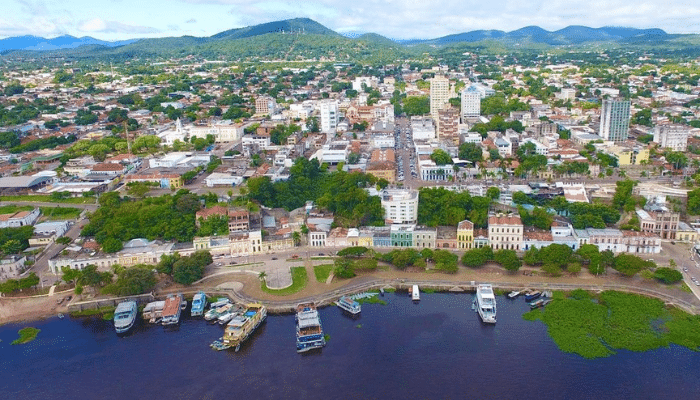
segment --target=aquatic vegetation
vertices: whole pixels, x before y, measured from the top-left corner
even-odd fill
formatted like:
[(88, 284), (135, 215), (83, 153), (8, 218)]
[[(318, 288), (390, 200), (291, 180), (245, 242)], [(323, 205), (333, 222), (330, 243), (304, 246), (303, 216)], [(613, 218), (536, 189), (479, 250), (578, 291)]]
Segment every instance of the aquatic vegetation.
[(691, 315), (675, 308), (667, 308), (662, 301), (638, 295), (611, 291), (606, 291), (595, 297), (581, 290), (570, 292), (569, 297), (557, 299), (542, 309), (534, 310), (524, 314), (523, 318), (529, 321), (539, 320), (546, 324), (551, 337), (562, 351), (581, 355), (586, 358), (604, 357), (615, 354), (615, 350), (624, 349), (635, 351), (644, 351), (667, 346), (672, 343), (683, 346), (695, 351), (700, 351), (700, 317)]
[(26, 327), (18, 331), (19, 338), (13, 341), (12, 345), (24, 344), (33, 341), (41, 330), (31, 327)]

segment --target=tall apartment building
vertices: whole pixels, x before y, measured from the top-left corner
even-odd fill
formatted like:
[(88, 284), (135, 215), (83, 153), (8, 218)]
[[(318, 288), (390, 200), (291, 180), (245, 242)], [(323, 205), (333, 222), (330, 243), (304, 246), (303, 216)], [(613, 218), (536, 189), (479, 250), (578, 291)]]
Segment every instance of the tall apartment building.
[(335, 100), (327, 100), (319, 102), (320, 115), (320, 119), (321, 131), (324, 133), (335, 133), (339, 120), (339, 111), (338, 102)]
[(658, 143), (663, 148), (668, 148), (677, 151), (686, 151), (689, 132), (688, 128), (686, 126), (674, 124), (670, 124), (666, 125), (659, 125), (655, 127), (654, 134), (654, 142)]
[(603, 139), (615, 142), (620, 142), (624, 141), (628, 138), (630, 115), (630, 101), (626, 100), (621, 100), (605, 99), (602, 103), (599, 134)]
[(437, 122), (439, 110), (443, 109), (448, 102), (450, 97), (450, 84), (449, 79), (441, 76), (436, 76), (430, 80), (430, 114)]
[(266, 115), (270, 115), (275, 113), (277, 104), (275, 99), (269, 96), (259, 96), (255, 102), (256, 114)]
[(457, 110), (453, 108), (446, 108), (438, 111), (438, 139), (450, 141), (455, 145), (459, 145), (459, 133), (458, 129), (459, 123), (459, 114)]
[(463, 120), (467, 118), (475, 118), (480, 116), (480, 111), (481, 95), (479, 91), (471, 87), (461, 90), (461, 116)]
[(385, 219), (388, 223), (395, 224), (414, 224), (417, 222), (418, 204), (419, 194), (417, 190), (391, 189), (385, 189), (381, 194), (381, 204), (385, 211)]

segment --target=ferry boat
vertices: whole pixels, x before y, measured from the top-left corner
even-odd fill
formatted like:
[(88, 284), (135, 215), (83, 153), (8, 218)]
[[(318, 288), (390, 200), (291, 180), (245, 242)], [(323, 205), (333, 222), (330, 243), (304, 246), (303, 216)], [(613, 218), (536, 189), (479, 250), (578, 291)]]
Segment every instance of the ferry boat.
[(525, 300), (526, 302), (530, 302), (540, 297), (541, 296), (541, 292), (539, 291), (531, 291), (525, 294)]
[(297, 305), (296, 322), (296, 340), (297, 352), (301, 353), (318, 348), (322, 348), (326, 344), (318, 311), (314, 303), (302, 303)]
[(151, 302), (147, 304), (144, 308), (142, 315), (144, 320), (149, 321), (149, 323), (159, 323), (162, 317), (163, 310), (165, 305), (165, 301), (154, 301), (156, 302)]
[(183, 299), (182, 294), (176, 295), (170, 295), (166, 298), (164, 306), (162, 313), (162, 325), (173, 325), (178, 323), (181, 315)]
[(342, 296), (339, 300), (334, 303), (341, 309), (349, 313), (354, 316), (358, 315), (361, 311), (361, 307), (360, 303), (346, 296)]
[(204, 319), (208, 321), (217, 321), (219, 317), (225, 313), (227, 313), (232, 307), (233, 309), (233, 304), (229, 303), (226, 303), (218, 307), (210, 309), (204, 316)]
[(194, 295), (192, 302), (191, 312), (191, 316), (199, 316), (203, 315), (207, 302), (207, 298), (204, 292), (200, 291)]
[(490, 284), (479, 284), (477, 287), (476, 299), (477, 303), (477, 310), (483, 322), (488, 323), (496, 323), (496, 302), (492, 287)]
[(248, 304), (246, 310), (232, 318), (226, 328), (222, 340), (224, 345), (230, 347), (235, 347), (235, 351), (239, 350), (241, 345), (257, 328), (266, 318), (267, 314), (266, 306), (260, 304), (255, 303)]
[(115, 330), (118, 334), (125, 333), (132, 328), (136, 320), (136, 316), (138, 311), (137, 303), (134, 301), (126, 301), (118, 304), (115, 310), (114, 315), (114, 322)]
[(419, 301), (420, 299), (420, 293), (418, 285), (412, 285), (412, 287), (411, 296), (413, 301)]

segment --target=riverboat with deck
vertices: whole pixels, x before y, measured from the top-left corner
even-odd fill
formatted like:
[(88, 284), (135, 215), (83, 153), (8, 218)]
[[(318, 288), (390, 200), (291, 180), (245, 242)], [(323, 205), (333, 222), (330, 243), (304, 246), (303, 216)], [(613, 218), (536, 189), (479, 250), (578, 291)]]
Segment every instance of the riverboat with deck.
[(483, 322), (488, 323), (496, 323), (496, 302), (494, 293), (491, 284), (479, 284), (477, 287), (476, 299), (477, 305), (477, 311)]
[(346, 296), (342, 296), (339, 300), (335, 302), (338, 307), (344, 311), (354, 316), (358, 315), (361, 311), (361, 306), (359, 302), (352, 299)]
[(314, 303), (302, 303), (297, 305), (296, 314), (296, 342), (297, 352), (301, 353), (324, 347), (326, 343), (317, 307)]
[(146, 305), (143, 310), (142, 315), (144, 320), (150, 323), (159, 323), (162, 317), (163, 309), (164, 309), (165, 301), (154, 301), (156, 302), (151, 302)]
[(263, 321), (266, 319), (267, 313), (266, 307), (261, 304), (254, 303), (248, 304), (246, 309), (231, 319), (226, 328), (222, 340), (223, 344), (228, 347), (234, 347), (236, 352), (239, 350), (242, 343), (247, 340)]
[(183, 297), (180, 293), (176, 295), (170, 295), (166, 298), (164, 306), (162, 313), (162, 319), (161, 323), (165, 326), (178, 324), (181, 314), (183, 302), (184, 302)]
[(194, 295), (192, 302), (191, 312), (191, 316), (202, 316), (207, 303), (207, 298), (204, 292), (200, 291)]
[(134, 326), (136, 320), (136, 316), (138, 311), (137, 303), (134, 301), (126, 301), (118, 304), (115, 310), (114, 315), (114, 321), (115, 331), (119, 334), (125, 333)]
[(525, 294), (525, 300), (526, 302), (530, 302), (540, 297), (541, 296), (541, 292), (539, 291), (531, 291)]

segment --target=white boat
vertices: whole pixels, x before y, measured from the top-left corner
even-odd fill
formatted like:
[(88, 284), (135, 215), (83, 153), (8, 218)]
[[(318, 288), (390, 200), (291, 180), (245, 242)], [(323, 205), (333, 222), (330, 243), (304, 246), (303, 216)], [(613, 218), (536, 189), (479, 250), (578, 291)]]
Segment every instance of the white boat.
[(143, 315), (143, 319), (152, 323), (158, 323), (162, 317), (163, 310), (165, 305), (165, 301), (154, 301), (156, 302), (151, 302), (147, 304), (144, 308), (142, 315)]
[(128, 330), (132, 328), (136, 320), (136, 315), (138, 311), (137, 304), (135, 301), (126, 301), (118, 304), (115, 310), (114, 315), (114, 322), (115, 330), (118, 334), (127, 332)]
[(412, 287), (411, 296), (413, 301), (419, 301), (420, 299), (420, 293), (418, 285), (413, 285)]
[(194, 295), (192, 302), (191, 312), (191, 316), (199, 316), (203, 315), (207, 302), (207, 298), (204, 292), (200, 291)]
[(335, 302), (338, 307), (354, 316), (359, 314), (361, 311), (361, 307), (360, 303), (347, 297), (348, 296), (342, 296), (339, 300)]
[(221, 325), (225, 325), (230, 321), (237, 315), (240, 310), (239, 309), (235, 307), (231, 307), (231, 308), (222, 314), (218, 317), (217, 322)]
[(314, 303), (303, 303), (297, 305), (296, 322), (296, 340), (297, 352), (301, 353), (311, 350), (323, 347), (326, 343), (318, 311)]
[(476, 302), (477, 300), (477, 310), (483, 322), (488, 323), (496, 323), (496, 302), (492, 287), (490, 284), (479, 284), (477, 287)]
[(518, 297), (521, 293), (520, 291), (513, 291), (508, 294), (508, 298), (512, 298), (511, 299)]
[(233, 306), (233, 304), (227, 303), (218, 307), (210, 309), (204, 316), (204, 319), (208, 321), (214, 320), (218, 320), (219, 316), (220, 316), (229, 311)]
[(226, 298), (218, 298), (217, 300), (211, 303), (210, 302), (209, 308), (211, 309), (215, 309), (227, 304), (231, 303), (230, 299)]

